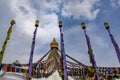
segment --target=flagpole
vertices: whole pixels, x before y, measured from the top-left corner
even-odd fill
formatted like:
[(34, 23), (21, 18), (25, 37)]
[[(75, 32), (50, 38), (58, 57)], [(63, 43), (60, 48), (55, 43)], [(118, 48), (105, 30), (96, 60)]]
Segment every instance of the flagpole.
[(117, 43), (114, 38), (109, 29), (110, 28), (107, 22), (105, 22), (104, 25), (107, 30), (109, 35), (111, 39), (111, 43), (112, 42), (116, 52), (119, 63), (120, 63), (120, 49)]
[(36, 19), (35, 26), (36, 27), (33, 34), (33, 36), (31, 48), (30, 56), (29, 61), (28, 74), (28, 80), (31, 80), (32, 76), (32, 68), (33, 56), (35, 45), (35, 41), (36, 37), (37, 29), (39, 25), (39, 21), (37, 20)]
[(12, 28), (15, 23), (15, 20), (12, 20), (10, 23), (11, 25), (8, 30), (7, 35), (4, 42), (2, 46), (2, 49), (0, 53), (0, 63), (1, 65), (2, 61), (6, 47), (7, 43), (10, 38), (10, 36), (12, 32)]
[(62, 76), (62, 80), (68, 80), (68, 75), (67, 71), (68, 73), (67, 69), (67, 65), (65, 51), (64, 46), (64, 42), (62, 30), (62, 21), (59, 21), (60, 34), (60, 40), (61, 46), (61, 50), (62, 62), (63, 69), (64, 75)]
[(82, 28), (84, 31), (84, 33), (85, 35), (88, 48), (88, 52), (90, 60), (90, 62), (92, 65), (95, 71), (96, 75), (95, 74), (96, 80), (100, 79), (99, 78), (98, 71), (95, 59), (94, 58), (92, 47), (90, 41), (89, 37), (86, 32), (86, 27), (84, 22), (81, 23)]

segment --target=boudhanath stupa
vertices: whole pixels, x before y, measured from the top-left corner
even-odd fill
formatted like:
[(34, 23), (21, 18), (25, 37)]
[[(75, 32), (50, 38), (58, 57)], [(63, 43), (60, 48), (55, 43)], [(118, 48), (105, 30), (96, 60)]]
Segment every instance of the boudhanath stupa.
[[(31, 50), (29, 61), (29, 63), (23, 64), (19, 63), (21, 62), (17, 60), (16, 61), (10, 64), (4, 63), (2, 63), (2, 60), (6, 46), (12, 32), (12, 27), (15, 23), (14, 19), (12, 22), (11, 20), (11, 25), (9, 29), (8, 30), (7, 35), (3, 44), (2, 49), (0, 53), (0, 71), (1, 69), (0, 76), (0, 80), (105, 80), (115, 80), (116, 78), (120, 78), (120, 67), (98, 67), (96, 64), (93, 53), (91, 52), (93, 51), (91, 47), (91, 45), (88, 34), (87, 35), (86, 27), (84, 22), (82, 22), (82, 28), (84, 31), (88, 47), (88, 53), (90, 58), (90, 62), (92, 65), (93, 66), (86, 65), (77, 60), (69, 55), (65, 53), (64, 46), (64, 41), (62, 29), (62, 21), (59, 21), (60, 35), (60, 49), (58, 43), (54, 37), (53, 40), (50, 44), (50, 50), (46, 51), (47, 53), (42, 56), (38, 61), (33, 63), (33, 55), (35, 44), (35, 40), (37, 32), (37, 29), (39, 25), (39, 21), (37, 20), (36, 19), (35, 25), (35, 29), (33, 35)], [(113, 44), (116, 50), (118, 50), (118, 46), (111, 33), (109, 29), (109, 25), (106, 23), (105, 22), (105, 26), (108, 31), (113, 42)]]

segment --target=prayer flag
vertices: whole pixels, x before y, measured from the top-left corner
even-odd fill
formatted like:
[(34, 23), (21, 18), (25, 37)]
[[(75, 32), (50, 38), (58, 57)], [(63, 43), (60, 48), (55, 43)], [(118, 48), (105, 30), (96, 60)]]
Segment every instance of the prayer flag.
[(67, 65), (66, 58), (64, 47), (64, 43), (62, 30), (60, 27), (60, 32), (61, 44), (61, 51), (62, 59), (63, 69), (64, 73), (63, 80), (68, 80)]
[(88, 52), (90, 60), (90, 62), (92, 65), (95, 71), (96, 75), (96, 79), (98, 80), (99, 78), (97, 67), (96, 62), (94, 58), (94, 56), (92, 52), (92, 46), (91, 45), (89, 36), (87, 34), (85, 29), (84, 28), (84, 33), (85, 35), (88, 48)]
[(120, 64), (120, 49), (117, 43), (114, 38), (109, 29), (107, 29), (112, 42), (116, 52), (119, 62)]
[(33, 63), (32, 65), (33, 57), (33, 56), (35, 45), (35, 39), (37, 31), (37, 27), (36, 27), (34, 32), (33, 35), (34, 33), (33, 38), (31, 47), (31, 51), (29, 61), (29, 66), (28, 71), (29, 69), (28, 76), (29, 77), (31, 78), (32, 74), (32, 67)]

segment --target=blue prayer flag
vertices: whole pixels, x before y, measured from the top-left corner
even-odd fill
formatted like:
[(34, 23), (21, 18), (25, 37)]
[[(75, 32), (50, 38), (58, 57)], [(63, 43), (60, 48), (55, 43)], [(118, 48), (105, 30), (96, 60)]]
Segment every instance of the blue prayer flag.
[(112, 42), (116, 52), (119, 62), (120, 64), (120, 49), (117, 43), (114, 38), (109, 29), (108, 28), (108, 32)]

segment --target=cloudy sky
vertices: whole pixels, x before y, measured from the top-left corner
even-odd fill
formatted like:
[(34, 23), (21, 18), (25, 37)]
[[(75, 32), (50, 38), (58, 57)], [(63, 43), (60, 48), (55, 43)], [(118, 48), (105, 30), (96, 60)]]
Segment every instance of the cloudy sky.
[(120, 22), (119, 24), (120, 16), (120, 0), (8, 0), (0, 0), (0, 47), (2, 47), (2, 45), (6, 36), (8, 28), (9, 28), (10, 24), (9, 22), (13, 19), (16, 21), (16, 24), (14, 25), (12, 34), (7, 46), (3, 60), (3, 63), (11, 63), (18, 59), (21, 63), (28, 63), (30, 54), (32, 40), (33, 32), (35, 28), (34, 23), (36, 19), (40, 20), (40, 26), (39, 26), (36, 38), (36, 44), (34, 54), (34, 62), (38, 61), (44, 54), (48, 52), (50, 48), (49, 45), (50, 43), (53, 39), (55, 37), (59, 44), (60, 40), (58, 24), (58, 21), (61, 20), (63, 21), (63, 28), (64, 38), (65, 48), (65, 52), (79, 61), (87, 65), (91, 65), (89, 61), (89, 57), (87, 51), (87, 46), (83, 30), (82, 29), (80, 24), (83, 20), (86, 23), (87, 29), (86, 29), (91, 41), (92, 46), (94, 55), (95, 55), (95, 59), (98, 66), (120, 66), (113, 46), (111, 42), (110, 38), (107, 32), (104, 27), (104, 22), (108, 22), (111, 28), (110, 29), (114, 37), (118, 44), (119, 46), (120, 42), (120, 37), (119, 33), (120, 29)]

